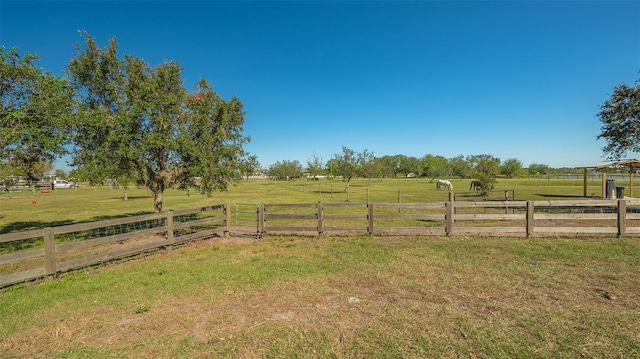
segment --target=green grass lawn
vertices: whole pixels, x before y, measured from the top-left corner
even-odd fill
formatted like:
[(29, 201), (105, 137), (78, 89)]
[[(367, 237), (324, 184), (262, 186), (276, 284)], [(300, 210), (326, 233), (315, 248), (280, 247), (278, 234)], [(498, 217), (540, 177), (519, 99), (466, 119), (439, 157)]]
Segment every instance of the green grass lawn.
[(582, 238), (521, 240), (500, 238), (340, 237), (325, 238), (271, 237), (259, 240), (218, 239), (203, 242), (145, 257), (82, 271), (0, 292), (0, 358), (27, 357), (54, 358), (194, 358), (198, 357), (221, 358), (449, 358), (468, 357), (491, 358), (631, 358), (640, 356), (640, 247), (638, 241)]

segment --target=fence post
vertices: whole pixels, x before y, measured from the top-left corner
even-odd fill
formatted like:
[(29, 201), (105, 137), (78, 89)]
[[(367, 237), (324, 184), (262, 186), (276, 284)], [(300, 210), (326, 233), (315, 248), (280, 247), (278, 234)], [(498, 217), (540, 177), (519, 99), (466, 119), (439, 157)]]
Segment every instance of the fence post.
[(617, 218), (617, 222), (618, 232), (617, 236), (618, 238), (626, 234), (626, 200), (622, 199), (618, 200)]
[(55, 244), (54, 239), (54, 231), (52, 227), (48, 227), (43, 230), (44, 241), (45, 259), (45, 272), (47, 275), (56, 274)]
[[(449, 192), (448, 195), (448, 201), (451, 202), (455, 202), (455, 193), (453, 192)], [(453, 211), (453, 213), (456, 214), (456, 210), (454, 206)]]
[(229, 203), (225, 203), (227, 204), (224, 204), (225, 224), (225, 228), (224, 235), (226, 237), (230, 235), (231, 231), (232, 222), (231, 213), (231, 206)]
[(369, 235), (372, 235), (374, 230), (374, 212), (373, 207), (374, 207), (373, 203), (367, 203), (368, 211), (368, 231)]
[(366, 201), (368, 204), (369, 200), (369, 189), (367, 186), (366, 191)]
[(261, 237), (265, 231), (265, 208), (264, 204), (259, 204), (258, 207), (258, 222), (257, 226), (258, 232), (258, 237)]
[(318, 201), (317, 206), (317, 220), (318, 220), (317, 224), (317, 228), (319, 235), (322, 235), (323, 231), (323, 209), (322, 202)]
[(532, 201), (527, 201), (526, 208), (526, 237), (528, 238), (532, 236), (534, 228), (534, 202)]
[(173, 243), (175, 239), (174, 236), (174, 220), (173, 211), (168, 211), (166, 216), (166, 220), (167, 240), (171, 243)]
[(445, 231), (447, 236), (451, 235), (452, 234), (453, 222), (453, 212), (454, 202), (450, 201), (449, 201), (445, 203), (446, 211), (446, 220)]

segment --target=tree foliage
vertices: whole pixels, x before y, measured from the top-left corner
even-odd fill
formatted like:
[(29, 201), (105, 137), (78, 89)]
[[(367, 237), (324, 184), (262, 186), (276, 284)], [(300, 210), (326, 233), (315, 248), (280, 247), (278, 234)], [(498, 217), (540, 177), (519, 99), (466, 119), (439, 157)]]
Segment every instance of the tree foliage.
[(65, 79), (53, 76), (36, 65), (37, 56), (32, 54), (21, 56), (16, 48), (6, 51), (4, 47), (0, 47), (0, 124), (0, 161), (18, 170), (30, 182), (35, 181), (43, 175), (44, 171), (55, 158), (65, 153), (66, 135), (63, 129), (71, 114), (71, 89)]
[(347, 183), (345, 190), (348, 188), (350, 182), (353, 177), (356, 176), (357, 166), (357, 155), (356, 151), (345, 146), (342, 146), (342, 153), (334, 154), (330, 162), (330, 166), (334, 169), (336, 176), (341, 176), (343, 181)]
[(295, 160), (294, 161), (282, 160), (284, 161), (279, 161), (271, 165), (267, 171), (270, 178), (277, 180), (290, 180), (294, 179), (301, 178), (303, 174), (303, 170), (302, 166), (299, 161)]
[(438, 155), (434, 155), (428, 154), (422, 158), (423, 169), (423, 173), (430, 177), (432, 182), (435, 178), (442, 177), (446, 177), (450, 172), (449, 163), (448, 159), (442, 156)]
[(321, 157), (317, 155), (314, 153), (311, 158), (307, 159), (306, 164), (307, 162), (307, 167), (306, 169), (309, 174), (312, 178), (316, 178), (318, 175), (322, 175), (324, 172), (324, 163)]
[(610, 159), (621, 159), (625, 157), (628, 152), (640, 152), (640, 79), (633, 86), (629, 86), (622, 84), (614, 88), (613, 93), (600, 107), (600, 111), (597, 115), (602, 123), (601, 133), (597, 138), (606, 140), (606, 145), (602, 148), (603, 152), (607, 154)]
[(255, 174), (263, 170), (258, 160), (256, 155), (249, 155), (244, 157), (240, 160), (240, 164), (239, 166), (241, 175), (245, 177), (248, 180), (250, 176)]
[(515, 158), (511, 158), (506, 160), (502, 163), (500, 171), (504, 175), (508, 178), (512, 178), (520, 175), (523, 171), (523, 166), (522, 162)]
[(197, 188), (201, 193), (209, 195), (215, 190), (226, 190), (229, 184), (236, 183), (240, 177), (240, 160), (245, 154), (242, 147), (249, 139), (241, 134), (244, 118), (243, 106), (239, 99), (223, 100), (206, 80), (201, 79), (190, 94), (183, 86), (181, 65), (175, 61), (167, 61), (153, 68), (141, 59), (130, 55), (118, 56), (116, 39), (111, 39), (105, 48), (99, 47), (91, 36), (84, 34), (85, 46), (78, 45), (76, 55), (65, 69), (74, 87), (78, 118), (72, 127), (72, 139), (75, 146), (73, 162), (82, 171), (78, 174), (94, 183), (110, 178), (118, 180), (132, 179), (145, 185), (154, 195), (154, 212), (162, 212), (163, 194), (166, 189), (174, 187), (182, 189)]

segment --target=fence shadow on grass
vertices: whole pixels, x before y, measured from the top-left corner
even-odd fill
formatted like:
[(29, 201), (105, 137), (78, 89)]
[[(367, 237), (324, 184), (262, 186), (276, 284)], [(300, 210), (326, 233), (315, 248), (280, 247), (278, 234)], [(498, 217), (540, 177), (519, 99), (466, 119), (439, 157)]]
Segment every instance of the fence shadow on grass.
[(61, 220), (57, 221), (51, 221), (47, 222), (43, 221), (30, 221), (16, 222), (3, 226), (0, 230), (0, 234), (6, 234), (8, 233), (25, 231), (50, 227), (64, 226), (65, 225), (73, 224), (74, 222), (70, 220)]
[(24, 221), (11, 223), (0, 228), (0, 234), (4, 234), (39, 229), (43, 229), (49, 227), (55, 227), (75, 224), (92, 222), (104, 220), (115, 219), (140, 215), (152, 214), (152, 211), (138, 211), (140, 212), (135, 212), (123, 214), (97, 216), (81, 221), (66, 220), (46, 221)]
[(581, 199), (584, 198), (583, 196), (579, 195), (571, 195), (553, 194), (539, 194), (539, 193), (535, 195), (545, 198), (577, 198)]

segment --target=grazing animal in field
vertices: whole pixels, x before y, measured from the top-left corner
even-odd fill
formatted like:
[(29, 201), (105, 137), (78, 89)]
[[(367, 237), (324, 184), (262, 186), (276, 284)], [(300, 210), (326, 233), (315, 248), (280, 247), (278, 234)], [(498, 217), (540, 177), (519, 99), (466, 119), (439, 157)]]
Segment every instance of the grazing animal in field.
[(472, 180), (471, 184), (470, 185), (470, 190), (477, 191), (482, 189), (482, 185), (481, 181), (477, 180)]
[(447, 180), (437, 180), (436, 186), (437, 184), (437, 189), (441, 189), (442, 186), (446, 186), (447, 187), (449, 191), (453, 191), (453, 186), (451, 182)]

